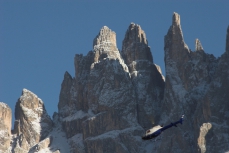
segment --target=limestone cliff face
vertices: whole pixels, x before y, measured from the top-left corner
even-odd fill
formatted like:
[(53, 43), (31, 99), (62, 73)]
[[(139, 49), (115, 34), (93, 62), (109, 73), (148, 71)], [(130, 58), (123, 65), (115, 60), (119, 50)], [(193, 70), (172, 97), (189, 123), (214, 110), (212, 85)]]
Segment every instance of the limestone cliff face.
[(157, 123), (159, 118), (160, 110), (163, 97), (164, 87), (164, 82), (163, 77), (160, 71), (160, 67), (154, 64), (152, 55), (148, 43), (145, 32), (141, 28), (138, 24), (131, 23), (126, 33), (124, 40), (123, 39), (122, 53), (129, 70), (133, 84), (136, 95), (137, 109), (138, 116), (138, 121), (142, 127), (148, 127), (152, 126), (152, 123)]
[(76, 107), (74, 96), (74, 88), (73, 86), (74, 80), (68, 72), (65, 72), (64, 77), (64, 79), (61, 86), (61, 89), (59, 97), (59, 101), (58, 106), (59, 114), (61, 117), (65, 117), (69, 115), (75, 111)]
[(32, 147), (46, 137), (52, 129), (52, 124), (53, 124), (51, 119), (48, 115), (46, 111), (42, 100), (35, 95), (35, 94), (30, 91), (26, 89), (23, 89), (22, 95), (18, 100), (16, 104), (15, 113), (14, 136), (15, 136), (14, 142), (14, 146), (12, 146), (12, 151), (17, 152), (28, 152), (30, 149)]
[(0, 152), (7, 152), (8, 148), (10, 147), (11, 133), (11, 128), (12, 114), (11, 110), (8, 105), (2, 102), (0, 102)]
[(131, 67), (133, 61), (143, 60), (147, 60), (148, 61), (153, 62), (153, 58), (151, 53), (150, 48), (148, 45), (148, 43), (145, 32), (141, 29), (140, 25), (139, 25), (132, 23), (131, 23), (128, 28), (126, 32), (125, 39), (124, 37), (122, 48), (123, 55), (125, 59), (126, 64), (129, 66), (131, 74), (135, 69), (133, 68), (132, 70)]
[[(11, 134), (11, 109), (5, 104), (0, 102), (0, 152), (25, 153), (45, 152), (50, 153), (70, 152), (75, 153), (93, 153), (97, 152), (106, 153), (136, 153), (149, 153), (153, 151), (160, 153), (189, 153), (198, 152), (202, 153), (229, 152), (229, 134), (229, 93), (229, 28), (227, 29), (225, 54), (218, 58), (206, 53), (199, 39), (195, 41), (195, 51), (191, 51), (184, 41), (179, 14), (174, 12), (171, 25), (164, 39), (165, 45), (164, 49), (165, 55), (164, 59), (166, 73), (165, 80), (159, 66), (153, 63), (153, 57), (145, 33), (139, 25), (131, 23), (126, 32), (121, 52), (116, 47), (116, 34), (106, 26), (102, 27), (98, 34), (93, 41), (93, 49), (86, 55), (76, 54), (74, 59), (75, 71), (75, 76), (71, 76), (68, 72), (65, 72), (59, 96), (58, 111), (54, 113), (53, 120), (48, 116), (42, 100), (29, 90), (24, 88), (21, 96), (16, 103), (14, 128)], [(184, 113), (185, 119), (183, 124), (163, 132), (160, 141), (143, 141), (141, 137), (146, 128), (150, 128), (152, 124), (168, 124), (172, 121), (176, 121)]]
[(183, 37), (180, 22), (180, 16), (176, 13), (174, 13), (171, 27), (165, 37), (165, 56), (166, 76), (165, 91), (163, 105), (163, 109), (165, 113), (161, 116), (165, 121), (176, 120), (180, 114), (186, 114), (186, 122), (179, 128), (174, 128), (169, 131), (171, 132), (164, 132), (162, 140), (158, 149), (158, 152), (202, 152), (225, 152), (229, 149), (227, 145), (228, 141), (227, 135), (229, 128), (227, 111), (229, 107), (227, 102), (228, 94), (225, 92), (228, 87), (228, 69), (229, 71), (228, 53), (226, 52), (219, 58), (217, 59), (212, 55), (205, 53), (199, 39), (196, 40), (196, 51), (191, 51), (185, 43)]
[[(72, 96), (75, 101), (75, 112), (66, 117), (62, 118), (62, 123), (68, 137), (68, 138), (73, 137), (76, 135), (82, 134), (81, 138), (84, 143), (83, 147), (83, 151), (89, 152), (93, 152), (93, 150), (101, 150), (108, 149), (107, 152), (116, 152), (114, 148), (110, 148), (105, 145), (107, 141), (111, 142), (114, 138), (119, 136), (123, 130), (129, 128), (130, 131), (135, 130), (141, 131), (142, 130), (138, 125), (136, 115), (137, 117), (135, 95), (127, 67), (124, 62), (116, 46), (116, 42), (115, 33), (105, 26), (100, 31), (94, 40), (93, 46), (93, 50), (89, 52), (87, 56), (77, 55), (75, 57), (75, 63), (76, 73), (75, 80), (72, 84), (72, 88), (74, 88), (74, 92), (72, 92)], [(120, 146), (122, 148), (123, 146), (118, 144), (120, 142), (113, 141), (114, 147)], [(102, 144), (96, 145), (101, 139)], [(74, 151), (80, 152), (76, 147)], [(102, 139), (104, 135), (108, 139)], [(58, 111), (62, 111), (61, 107)], [(133, 130), (132, 127), (136, 127)], [(65, 82), (66, 78), (63, 82)]]

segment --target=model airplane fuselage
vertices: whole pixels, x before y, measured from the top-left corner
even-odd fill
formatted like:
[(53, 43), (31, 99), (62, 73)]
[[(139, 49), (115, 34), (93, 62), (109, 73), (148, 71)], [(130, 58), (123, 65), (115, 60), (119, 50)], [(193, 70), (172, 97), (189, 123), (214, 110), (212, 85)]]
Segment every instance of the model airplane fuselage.
[(182, 115), (180, 119), (180, 120), (177, 121), (168, 125), (163, 127), (159, 125), (155, 126), (152, 128), (146, 131), (145, 135), (141, 138), (144, 140), (147, 140), (152, 139), (160, 135), (162, 131), (163, 131), (174, 126), (176, 127), (178, 123), (182, 124), (184, 119), (184, 115)]

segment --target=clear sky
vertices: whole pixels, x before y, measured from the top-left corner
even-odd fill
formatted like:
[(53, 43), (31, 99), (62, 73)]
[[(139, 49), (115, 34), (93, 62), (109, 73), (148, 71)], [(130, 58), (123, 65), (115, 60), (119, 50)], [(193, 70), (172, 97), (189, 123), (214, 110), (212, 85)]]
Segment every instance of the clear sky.
[(145, 32), (153, 55), (154, 63), (161, 66), (164, 76), (164, 36), (167, 32), (172, 22), (173, 11), (179, 13), (181, 17), (181, 25), (185, 41), (191, 50), (195, 48), (194, 43), (196, 38), (199, 38), (205, 51), (218, 57), (225, 51), (226, 33), (227, 26), (229, 25), (229, 1), (225, 0), (218, 1), (204, 0), (159, 0), (155, 1), (151, 0), (74, 0), (70, 1), (48, 0), (18, 1), (4, 0), (0, 0), (0, 101), (8, 104), (14, 113), (15, 106), (17, 99), (20, 97), (23, 87), (35, 93), (38, 97), (42, 99), (49, 114), (52, 116), (53, 112), (57, 111), (57, 107), (61, 85), (65, 71), (67, 71), (74, 77), (74, 58), (75, 54), (82, 54), (86, 55), (92, 48), (93, 40), (98, 33), (101, 27), (105, 25), (116, 32), (117, 40), (117, 46), (121, 50), (125, 33), (130, 23), (133, 22), (140, 25)]

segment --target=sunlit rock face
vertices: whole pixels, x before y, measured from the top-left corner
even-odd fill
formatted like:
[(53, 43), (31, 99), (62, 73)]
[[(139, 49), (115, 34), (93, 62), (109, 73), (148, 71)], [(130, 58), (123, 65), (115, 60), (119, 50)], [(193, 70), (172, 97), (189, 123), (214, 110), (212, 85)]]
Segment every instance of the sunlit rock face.
[(24, 88), (21, 96), (16, 104), (15, 111), (15, 118), (14, 131), (15, 137), (14, 142), (14, 146), (12, 146), (12, 150), (16, 152), (21, 151), (28, 152), (30, 148), (45, 138), (49, 133), (52, 129), (53, 124), (51, 119), (47, 113), (42, 100), (35, 95), (35, 94), (30, 91)]
[[(108, 152), (114, 152), (114, 150), (110, 149), (105, 145), (97, 146), (93, 143), (97, 142), (95, 138), (110, 132), (111, 135), (107, 134), (108, 138), (113, 140), (113, 132), (118, 137), (122, 130), (132, 127), (137, 127), (138, 132), (142, 130), (137, 123), (136, 102), (133, 88), (126, 64), (124, 62), (116, 46), (116, 36), (114, 32), (104, 25), (94, 40), (93, 45), (93, 50), (89, 52), (86, 56), (78, 55), (75, 56), (75, 67), (76, 71), (75, 80), (72, 84), (72, 88), (76, 91), (72, 95), (73, 99), (75, 99), (75, 111), (68, 116), (62, 118), (62, 123), (68, 137), (71, 138), (78, 134), (82, 134), (81, 138), (84, 143), (83, 148), (84, 151), (91, 152), (94, 148), (90, 149), (86, 147), (90, 144), (94, 144), (97, 149), (108, 149)], [(116, 142), (113, 146), (117, 146)], [(74, 148), (78, 153), (77, 148)], [(66, 78), (63, 83), (66, 82)]]
[(9, 106), (6, 104), (2, 102), (0, 102), (0, 152), (7, 152), (7, 151), (10, 146), (11, 134), (11, 126), (12, 116), (12, 112)]
[[(143, 132), (143, 126), (151, 126), (153, 121), (159, 118), (159, 113), (155, 111), (160, 109), (160, 104), (163, 97), (164, 80), (159, 67), (154, 64), (150, 49), (147, 43), (146, 37), (144, 32), (139, 25), (131, 24), (128, 29), (123, 44), (123, 49), (121, 55), (116, 46), (116, 34), (106, 26), (103, 27), (93, 41), (93, 50), (89, 52), (86, 56), (80, 55), (75, 55), (75, 77), (73, 78), (69, 75), (65, 75), (61, 90), (61, 99), (59, 103), (59, 114), (69, 114), (67, 115), (62, 115), (61, 120), (62, 126), (68, 138), (72, 140), (73, 137), (79, 139), (84, 143), (73, 143), (78, 147), (71, 148), (76, 152), (92, 152), (95, 150), (99, 150), (103, 152), (127, 152), (131, 150), (139, 150), (142, 145), (148, 144), (148, 142), (141, 144), (141, 136)], [(130, 58), (135, 52), (137, 56)], [(138, 40), (138, 34), (142, 37)], [(107, 143), (112, 144), (112, 146), (106, 145)], [(138, 49), (134, 48), (139, 45)], [(63, 97), (67, 97), (65, 101)], [(140, 146), (136, 145), (140, 142)], [(137, 147), (132, 148), (133, 145)], [(131, 69), (131, 64), (133, 65)]]
[[(160, 67), (153, 62), (153, 57), (145, 33), (139, 25), (131, 23), (126, 32), (121, 52), (118, 49), (116, 43), (116, 33), (106, 26), (102, 27), (98, 34), (93, 41), (92, 50), (86, 55), (76, 54), (74, 60), (75, 72), (74, 77), (65, 72), (59, 95), (58, 112), (53, 113), (53, 121), (48, 115), (45, 109), (43, 101), (30, 91), (24, 88), (21, 96), (16, 103), (14, 128), (11, 133), (11, 109), (5, 104), (0, 102), (0, 152), (25, 153), (45, 152), (50, 153), (93, 153), (97, 152), (106, 153), (127, 153), (131, 152), (146, 153), (156, 152), (161, 153), (189, 153), (198, 152), (202, 153), (229, 152), (229, 130), (229, 60), (229, 28), (227, 29), (225, 54), (218, 58), (206, 53), (199, 39), (195, 39), (195, 51), (191, 51), (184, 41), (179, 14), (173, 13), (172, 23), (164, 39), (165, 45), (164, 49), (165, 55), (164, 59), (166, 74), (164, 79)], [(166, 125), (178, 120), (183, 113), (186, 120), (177, 128), (173, 127), (163, 132), (157, 141), (143, 141), (141, 137), (147, 128), (151, 128), (152, 124)]]
[(168, 31), (167, 35), (165, 37), (165, 56), (166, 78), (164, 100), (162, 109), (164, 113), (161, 117), (165, 122), (176, 120), (181, 114), (185, 114), (186, 118), (183, 125), (178, 128), (173, 128), (168, 132), (164, 132), (158, 152), (191, 152), (225, 152), (229, 149), (227, 145), (228, 141), (229, 124), (228, 123), (228, 103), (226, 102), (228, 98), (228, 94), (225, 91), (229, 88), (228, 76), (229, 68), (228, 53), (226, 52), (218, 59), (213, 56), (213, 55), (205, 53), (199, 39), (196, 40), (196, 51), (191, 51), (185, 43), (182, 32), (180, 22), (180, 16), (176, 13), (174, 13), (171, 26)]
[(210, 129), (211, 129), (212, 126), (211, 123), (203, 123), (203, 124), (200, 128), (200, 133), (198, 139), (198, 145), (200, 149), (200, 151), (201, 153), (205, 153), (206, 151), (206, 141), (205, 137)]

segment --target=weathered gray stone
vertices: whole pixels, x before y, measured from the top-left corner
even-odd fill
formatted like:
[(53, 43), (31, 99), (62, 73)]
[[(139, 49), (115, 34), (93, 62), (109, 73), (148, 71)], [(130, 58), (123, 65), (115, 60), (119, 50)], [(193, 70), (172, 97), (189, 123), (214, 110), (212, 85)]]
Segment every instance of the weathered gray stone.
[(203, 124), (200, 128), (200, 133), (198, 139), (198, 145), (201, 151), (199, 152), (204, 153), (206, 152), (206, 141), (205, 137), (208, 132), (212, 127), (211, 123), (203, 123)]
[[(111, 31), (108, 27), (103, 27), (98, 35), (94, 40), (94, 49), (85, 56), (79, 55), (75, 55), (75, 72), (76, 70), (75, 82), (72, 82), (72, 86), (75, 90), (75, 113), (69, 115), (61, 119), (62, 124), (68, 138), (72, 140), (73, 137), (82, 133), (82, 140), (84, 141), (90, 138), (99, 136), (114, 130), (122, 130), (134, 126), (138, 126), (136, 108), (135, 93), (130, 76), (128, 72), (128, 68), (124, 62), (116, 46), (115, 33)], [(73, 147), (74, 152), (80, 152), (81, 149)], [(106, 148), (99, 148), (98, 145), (97, 149), (106, 149), (107, 146), (99, 146)], [(84, 148), (85, 143), (84, 142), (80, 148)], [(65, 91), (61, 93), (69, 93)], [(67, 82), (66, 79), (62, 82)], [(67, 94), (63, 94), (69, 97)]]
[(52, 129), (53, 124), (51, 119), (47, 113), (42, 100), (35, 95), (35, 94), (30, 91), (26, 89), (23, 89), (22, 95), (18, 100), (16, 104), (15, 113), (15, 123), (14, 130), (15, 134), (19, 137), (14, 141), (19, 141), (19, 145), (23, 150), (27, 150), (45, 138), (49, 133)]
[(131, 23), (126, 33), (124, 40), (123, 39), (122, 54), (130, 72), (136, 95), (137, 105), (137, 114), (139, 124), (143, 127), (151, 127), (153, 122), (158, 122), (162, 99), (163, 99), (164, 85), (164, 78), (160, 70), (160, 67), (155, 65), (153, 62), (153, 58), (147, 40), (146, 35), (139, 25)]
[[(161, 116), (163, 122), (169, 122), (177, 119), (181, 114), (185, 114), (186, 118), (183, 125), (179, 128), (174, 128), (170, 129), (170, 132), (164, 132), (161, 142), (158, 149), (158, 153), (169, 152), (184, 152), (188, 153), (197, 152), (224, 152), (228, 151), (228, 147), (226, 144), (228, 143), (227, 136), (223, 137), (229, 130), (228, 118), (227, 114), (229, 106), (225, 101), (229, 96), (224, 92), (228, 90), (228, 72), (229, 68), (228, 55), (226, 51), (218, 60), (212, 55), (205, 53), (199, 41), (197, 41), (196, 51), (193, 52), (189, 50), (183, 39), (180, 23), (179, 15), (175, 13), (173, 17), (173, 22), (165, 38), (165, 53), (166, 79), (164, 99), (162, 109), (165, 113)], [(207, 136), (204, 132), (206, 121), (213, 127), (209, 130)], [(217, 137), (221, 137), (221, 139), (217, 141)]]
[(125, 60), (125, 62), (128, 66), (131, 74), (135, 69), (130, 69), (130, 63), (131, 65), (133, 61), (144, 60), (148, 60), (149, 62), (153, 62), (153, 58), (151, 53), (150, 48), (148, 45), (148, 41), (147, 41), (145, 32), (141, 29), (140, 25), (139, 25), (132, 23), (131, 23), (126, 32), (126, 34), (122, 44), (122, 54)]
[[(98, 50), (101, 51), (118, 51), (117, 47), (116, 46), (116, 33), (114, 32), (106, 26), (105, 26), (103, 27), (102, 27), (99, 33), (95, 38), (93, 42), (93, 48), (96, 52)], [(94, 61), (97, 62), (97, 60)]]
[(8, 149), (10, 145), (11, 135), (11, 126), (12, 116), (12, 112), (9, 106), (6, 104), (2, 102), (0, 102), (0, 152), (7, 152)]
[[(66, 71), (61, 87), (58, 106), (58, 113), (54, 113), (52, 121), (46, 112), (42, 100), (30, 91), (24, 89), (22, 95), (17, 102), (15, 110), (15, 121), (13, 135), (10, 134), (11, 124), (11, 110), (4, 104), (0, 102), (0, 151), (21, 153), (34, 152), (51, 152), (58, 153), (63, 152), (86, 153), (102, 152), (107, 153), (117, 152), (121, 153), (132, 152), (143, 152), (148, 153), (154, 151), (161, 153), (188, 153), (199, 152), (203, 153), (228, 152), (229, 136), (229, 100), (229, 79), (229, 26), (227, 30), (226, 43), (226, 51), (221, 57), (216, 58), (212, 55), (205, 53), (199, 39), (195, 43), (196, 47), (195, 51), (191, 51), (185, 43), (181, 27), (179, 14), (173, 13), (172, 23), (164, 40), (166, 80), (162, 75), (160, 67), (153, 63), (153, 58), (144, 32), (139, 25), (131, 23), (126, 33), (122, 48), (121, 55), (116, 45), (116, 33), (104, 25), (93, 42), (93, 49), (85, 56), (77, 54), (74, 59), (75, 71), (75, 78)], [(167, 124), (178, 119), (182, 114), (186, 115), (184, 123), (177, 128), (172, 128), (162, 133), (160, 141), (153, 142), (149, 141), (142, 141), (141, 136), (144, 131), (143, 127), (151, 127), (152, 123)], [(10, 144), (10, 136), (12, 139)]]
[(203, 50), (203, 48), (199, 39), (196, 39), (195, 42), (195, 50), (198, 51), (199, 51)]
[(61, 91), (60, 91), (58, 107), (59, 114), (61, 117), (65, 117), (70, 115), (75, 112), (76, 108), (75, 104), (75, 100), (74, 93), (75, 93), (74, 82), (75, 81), (68, 72), (65, 72), (64, 79), (61, 85)]
[(29, 152), (30, 153), (35, 153), (44, 152), (41, 150), (44, 150), (50, 146), (52, 142), (52, 138), (53, 139), (50, 135), (50, 137), (48, 137), (41, 141), (30, 149)]

